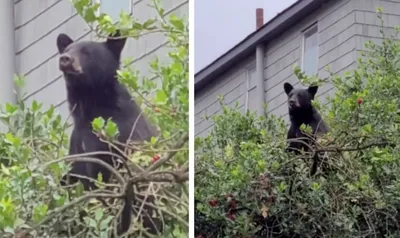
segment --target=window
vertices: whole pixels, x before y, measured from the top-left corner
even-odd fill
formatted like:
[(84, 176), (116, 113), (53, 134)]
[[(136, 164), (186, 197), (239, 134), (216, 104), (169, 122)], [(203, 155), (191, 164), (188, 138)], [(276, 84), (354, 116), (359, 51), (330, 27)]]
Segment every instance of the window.
[(310, 76), (316, 74), (318, 70), (318, 31), (317, 24), (313, 25), (303, 32), (303, 52), (302, 65), (302, 69), (305, 74)]
[(115, 22), (119, 19), (120, 12), (123, 11), (129, 13), (127, 14), (131, 14), (131, 1), (133, 0), (97, 0), (100, 4), (100, 13), (104, 13), (108, 14), (112, 19), (114, 23)]
[(252, 111), (256, 110), (257, 106), (257, 96), (256, 86), (257, 88), (256, 81), (256, 72), (257, 74), (256, 67), (254, 66), (252, 66), (247, 69), (246, 82), (246, 92), (245, 111), (250, 110), (248, 111)]

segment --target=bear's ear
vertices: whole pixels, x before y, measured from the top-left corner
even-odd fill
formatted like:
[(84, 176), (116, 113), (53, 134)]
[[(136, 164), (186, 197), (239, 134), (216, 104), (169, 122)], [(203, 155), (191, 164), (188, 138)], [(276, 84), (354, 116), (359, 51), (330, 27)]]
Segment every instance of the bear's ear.
[(287, 95), (293, 90), (293, 86), (289, 83), (285, 82), (287, 83), (284, 83), (284, 90)]
[(72, 43), (73, 43), (73, 41), (68, 35), (61, 33), (63, 34), (59, 34), (57, 38), (57, 46), (59, 53), (63, 53), (66, 48)]
[(125, 45), (126, 41), (126, 37), (120, 38), (120, 33), (117, 29), (117, 32), (114, 34), (110, 34), (109, 38), (107, 39), (106, 44), (107, 46), (117, 59), (119, 60), (120, 58), (121, 53)]
[(310, 86), (308, 89), (308, 91), (312, 96), (313, 98), (315, 96), (318, 90), (318, 86)]

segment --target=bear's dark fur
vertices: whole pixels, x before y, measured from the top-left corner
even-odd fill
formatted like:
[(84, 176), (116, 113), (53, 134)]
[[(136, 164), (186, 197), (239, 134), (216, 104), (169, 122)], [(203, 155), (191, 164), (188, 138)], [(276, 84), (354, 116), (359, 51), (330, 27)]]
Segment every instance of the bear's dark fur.
[[(70, 155), (82, 153), (105, 151), (110, 151), (109, 146), (101, 141), (92, 131), (91, 121), (97, 117), (102, 117), (106, 120), (110, 118), (118, 125), (119, 131), (118, 140), (124, 144), (128, 140), (149, 140), (152, 136), (157, 134), (155, 127), (149, 124), (145, 117), (141, 116), (131, 137), (130, 133), (137, 118), (141, 112), (140, 108), (131, 97), (128, 91), (116, 78), (116, 73), (119, 68), (121, 54), (127, 38), (120, 38), (118, 33), (103, 42), (95, 42), (89, 41), (75, 42), (65, 34), (60, 34), (57, 39), (57, 47), (60, 54), (59, 67), (64, 75), (67, 92), (67, 99), (73, 120), (73, 130), (71, 135), (69, 153)], [(111, 173), (107, 169), (97, 163), (79, 162), (74, 162), (70, 172), (62, 178), (61, 185), (73, 184), (80, 181), (86, 190), (95, 188), (95, 184), (86, 179), (74, 177), (72, 173), (96, 179), (100, 172), (105, 182), (110, 181)], [(121, 216), (121, 223), (118, 233), (124, 233), (130, 228), (133, 197), (127, 195), (124, 210)], [(150, 210), (150, 216), (144, 218), (144, 226), (154, 233), (161, 230), (159, 220), (151, 218), (152, 213)], [(109, 155), (99, 155), (95, 156), (113, 166), (115, 160)], [(127, 193), (133, 194), (133, 189), (131, 185)]]
[[(286, 82), (284, 85), (284, 90), (288, 97), (288, 104), (290, 120), (290, 127), (287, 136), (287, 140), (292, 139), (303, 138), (308, 137), (301, 132), (300, 127), (303, 124), (312, 128), (312, 138), (308, 139), (301, 139), (303, 141), (311, 146), (313, 140), (317, 134), (324, 134), (328, 132), (328, 128), (319, 114), (316, 109), (312, 106), (312, 102), (318, 89), (318, 86), (311, 86), (306, 89), (294, 88), (291, 84)], [(289, 141), (287, 151), (291, 151), (297, 153), (302, 149), (305, 151), (308, 151), (309, 147), (300, 142), (293, 141)], [(310, 173), (311, 175), (315, 175), (318, 165), (318, 156), (316, 153), (314, 160)]]

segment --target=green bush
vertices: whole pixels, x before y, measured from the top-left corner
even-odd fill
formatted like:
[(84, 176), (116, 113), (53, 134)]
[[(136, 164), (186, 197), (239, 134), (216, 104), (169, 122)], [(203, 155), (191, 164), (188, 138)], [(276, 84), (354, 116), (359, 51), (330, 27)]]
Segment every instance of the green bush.
[[(325, 174), (319, 172), (313, 178), (309, 174), (311, 163), (309, 153), (297, 156), (285, 152), (287, 127), (282, 120), (271, 115), (264, 117), (258, 117), (251, 113), (242, 114), (237, 108), (230, 108), (223, 106), (223, 114), (212, 117), (215, 123), (213, 131), (205, 138), (197, 138), (195, 163), (196, 175), (195, 185), (196, 211), (196, 235), (207, 237), (400, 237), (400, 231), (400, 100), (400, 42), (396, 39), (398, 31), (390, 38), (384, 34), (382, 23), (383, 44), (366, 43), (367, 49), (359, 60), (357, 69), (340, 77), (331, 75), (329, 79), (335, 90), (334, 96), (328, 99), (329, 105), (324, 106), (315, 101), (315, 106), (319, 109), (330, 128), (330, 132), (317, 140), (313, 152), (325, 152), (323, 165), (330, 170)], [(328, 79), (308, 78), (296, 68), (295, 73), (303, 84), (326, 83)], [(377, 16), (382, 20), (381, 10)]]
[[(152, 74), (148, 77), (142, 77), (130, 60), (125, 60), (123, 68), (118, 72), (119, 80), (126, 85), (152, 122), (159, 128), (161, 135), (145, 144), (131, 143), (126, 146), (125, 156), (129, 158), (128, 165), (131, 175), (126, 170), (116, 171), (125, 182), (112, 181), (107, 185), (99, 181), (100, 188), (96, 191), (84, 192), (82, 186), (66, 190), (60, 187), (59, 180), (69, 169), (69, 162), (79, 160), (87, 160), (90, 155), (67, 156), (69, 143), (68, 123), (57, 114), (54, 107), (44, 110), (42, 104), (35, 101), (30, 105), (26, 105), (21, 99), (16, 105), (8, 104), (1, 106), (0, 118), (7, 127), (5, 132), (0, 134), (0, 237), (110, 237), (115, 225), (114, 219), (122, 206), (124, 187), (128, 180), (134, 183), (136, 194), (134, 209), (140, 212), (145, 197), (154, 197), (154, 206), (165, 225), (165, 233), (160, 237), (188, 237), (188, 194), (187, 190), (188, 170), (188, 78), (188, 26), (185, 21), (172, 14), (166, 15), (163, 9), (157, 1), (153, 1), (154, 17), (144, 22), (138, 22), (126, 13), (121, 13), (119, 22), (115, 24), (106, 14), (96, 14), (99, 4), (92, 4), (86, 0), (73, 0), (72, 2), (79, 13), (98, 36), (104, 37), (120, 28), (123, 36), (138, 38), (145, 34), (163, 33), (168, 40), (169, 54), (169, 61), (161, 64), (157, 58), (148, 63)], [(113, 142), (118, 130), (113, 122), (107, 118), (96, 118), (93, 122), (93, 130), (97, 133), (101, 133), (106, 141)], [(134, 216), (131, 228), (126, 237), (147, 237), (151, 236), (142, 228), (141, 217)], [(95, 198), (102, 198), (114, 203), (106, 207)], [(86, 211), (87, 215), (82, 222), (79, 218), (80, 211)], [(23, 86), (23, 78), (16, 77), (16, 81), (19, 86)]]

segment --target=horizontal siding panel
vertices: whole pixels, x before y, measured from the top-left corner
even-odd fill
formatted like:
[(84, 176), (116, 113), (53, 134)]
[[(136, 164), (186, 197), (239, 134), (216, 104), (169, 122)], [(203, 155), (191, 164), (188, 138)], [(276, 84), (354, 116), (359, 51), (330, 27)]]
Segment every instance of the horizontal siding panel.
[[(356, 10), (375, 12), (378, 7), (382, 7), (383, 9), (383, 13), (398, 15), (400, 12), (400, 6), (399, 1), (376, 0), (355, 0), (357, 4), (355, 6)], [(375, 17), (376, 19), (376, 15), (375, 13)]]
[(319, 56), (322, 57), (326, 54), (331, 51), (334, 51), (336, 47), (337, 47), (343, 43), (350, 39), (355, 35), (360, 34), (362, 34), (362, 25), (353, 23), (350, 27), (343, 29), (344, 30), (327, 41), (319, 45)]
[(275, 87), (276, 85), (281, 83), (281, 82), (286, 80), (292, 76), (293, 74), (293, 66), (296, 65), (300, 66), (300, 58), (298, 57), (299, 58), (294, 58), (293, 61), (288, 64), (285, 68), (274, 75), (271, 75), (267, 74), (266, 70), (264, 70), (264, 75), (266, 75), (266, 79), (267, 78), (264, 84), (265, 90), (266, 91), (268, 91)]
[[(154, 54), (154, 50), (164, 46), (168, 42), (163, 32), (153, 32), (144, 34), (137, 39), (129, 39), (127, 43), (126, 48), (127, 49), (123, 55), (123, 57), (132, 56), (134, 57), (134, 62), (141, 60), (145, 56), (149, 54)], [(178, 17), (187, 18), (188, 10), (188, 1), (184, 0), (174, 1), (169, 0), (167, 1), (163, 1), (161, 4), (165, 10), (165, 17), (168, 18), (170, 14), (174, 14), (178, 16)], [(149, 7), (149, 1), (142, 0), (144, 1), (137, 1), (133, 3), (133, 14), (134, 18), (142, 22), (150, 18), (158, 17), (154, 8)]]
[[(144, 21), (152, 17), (157, 17), (158, 13), (154, 10), (154, 8), (149, 7), (149, 4), (153, 5), (151, 1), (147, 0), (141, 0), (139, 1), (133, 1), (133, 14), (134, 18), (139, 20), (140, 21)], [(188, 0), (163, 0), (162, 2), (161, 0), (161, 5), (164, 9), (165, 10), (165, 14), (167, 15), (171, 12), (176, 11), (176, 9), (183, 5), (187, 5), (188, 4)], [(187, 15), (188, 11), (186, 11)]]
[(382, 44), (383, 40), (383, 38), (377, 37), (372, 37), (360, 35), (359, 35), (357, 36), (356, 37), (356, 49), (359, 50), (365, 51), (368, 50), (365, 46), (365, 45), (367, 41), (371, 41), (376, 44)]
[[(354, 62), (356, 62), (357, 56), (355, 47), (354, 50), (351, 51), (347, 53), (341, 57), (328, 64), (331, 72), (332, 72), (335, 74), (340, 71), (346, 68)], [(319, 77), (321, 78), (325, 78), (329, 76), (328, 72), (322, 67), (321, 68), (318, 73)]]
[(168, 64), (170, 62), (170, 58), (168, 56), (168, 52), (172, 51), (171, 50), (170, 48), (163, 46), (155, 49), (149, 54), (145, 54), (143, 55), (138, 59), (132, 62), (131, 68), (132, 66), (135, 70), (139, 70), (140, 75), (144, 77), (149, 77), (154, 76), (151, 72), (150, 68), (149, 63), (153, 61), (157, 58), (159, 59), (160, 65), (164, 64)]
[(217, 90), (213, 91), (212, 94), (209, 94), (208, 97), (202, 100), (201, 104), (196, 105), (196, 112), (199, 112), (210, 107), (213, 103), (217, 102), (218, 98), (219, 95), (223, 95), (223, 96), (230, 92), (245, 82), (245, 73), (243, 70), (242, 73), (238, 74), (235, 78), (231, 79), (227, 79), (230, 80), (222, 87)]
[[(35, 20), (29, 22), (25, 25), (19, 28), (15, 31), (16, 45), (16, 50), (18, 53), (33, 43), (41, 39), (44, 35), (48, 34), (57, 27), (61, 24), (69, 19), (73, 16), (77, 14), (73, 6), (70, 1), (59, 1), (52, 7), (35, 18)], [(26, 1), (27, 2), (34, 2), (36, 0)]]
[(223, 74), (218, 78), (216, 78), (205, 88), (200, 92), (196, 92), (195, 97), (195, 109), (196, 113), (197, 113), (205, 109), (209, 105), (216, 101), (219, 94), (225, 95), (225, 93), (229, 92), (235, 88), (241, 83), (244, 82), (246, 75), (246, 69), (252, 68), (255, 63), (255, 55), (249, 57), (239, 64), (233, 67), (228, 71)]
[(247, 110), (251, 112), (254, 112), (258, 110), (257, 105), (257, 104), (253, 102), (257, 102), (258, 98), (257, 91), (257, 87), (253, 87), (248, 93)]
[(351, 25), (355, 23), (355, 11), (352, 11), (346, 16), (335, 23), (333, 24), (329, 27), (322, 31), (319, 31), (319, 44), (324, 44), (324, 43), (332, 38), (337, 35), (345, 29), (349, 28)]
[(318, 28), (319, 32), (322, 32), (330, 27), (341, 19), (347, 16), (353, 9), (352, 4), (354, 4), (354, 0), (331, 0), (324, 6), (319, 15), (318, 24)]
[(44, 107), (48, 107), (51, 105), (57, 105), (62, 103), (66, 98), (65, 82), (62, 77), (53, 83), (44, 88), (40, 91), (40, 93), (33, 94), (33, 95), (25, 99), (25, 101), (29, 104), (34, 100), (43, 103)]
[(322, 58), (320, 55), (319, 62), (319, 69), (321, 69), (325, 67), (329, 64), (337, 59), (341, 58), (341, 56), (345, 55), (349, 52), (353, 51), (356, 47), (356, 37), (354, 34), (354, 36), (347, 40), (340, 43), (337, 47), (323, 55)]
[(267, 48), (267, 53), (265, 62), (266, 62), (265, 66), (268, 67), (276, 63), (284, 57), (288, 55), (301, 47), (302, 38), (300, 34), (298, 34), (298, 35), (289, 41), (276, 51), (273, 52), (269, 54), (269, 50)]
[(20, 26), (29, 22), (35, 19), (38, 15), (42, 14), (48, 10), (53, 6), (59, 2), (62, 1), (66, 1), (64, 0), (22, 0), (24, 1), (19, 1), (15, 6), (14, 8), (15, 12), (15, 23), (16, 27), (20, 27)]
[(296, 48), (296, 49), (283, 57), (272, 65), (271, 65), (264, 70), (266, 71), (264, 71), (268, 81), (269, 78), (272, 78), (281, 71), (288, 67), (288, 66), (292, 66), (300, 57), (300, 48)]

